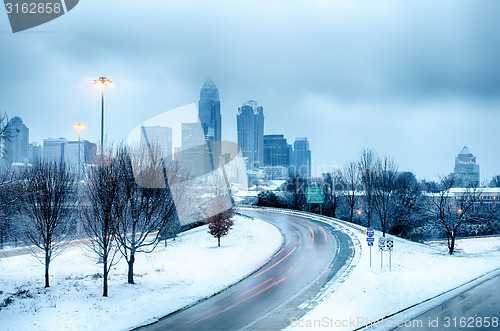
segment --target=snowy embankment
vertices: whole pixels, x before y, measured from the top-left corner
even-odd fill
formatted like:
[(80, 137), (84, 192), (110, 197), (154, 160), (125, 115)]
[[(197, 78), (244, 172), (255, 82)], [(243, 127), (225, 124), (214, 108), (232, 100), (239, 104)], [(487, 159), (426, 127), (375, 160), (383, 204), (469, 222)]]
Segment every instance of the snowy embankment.
[(105, 298), (101, 296), (102, 291), (101, 264), (96, 264), (96, 259), (87, 255), (80, 247), (68, 249), (51, 263), (51, 288), (43, 288), (43, 266), (32, 256), (26, 255), (0, 259), (0, 307), (9, 296), (13, 300), (0, 310), (0, 330), (125, 330), (145, 324), (220, 291), (238, 280), (273, 254), (282, 244), (281, 234), (275, 227), (265, 222), (236, 216), (234, 226), (227, 237), (221, 238), (221, 247), (217, 247), (217, 240), (207, 233), (207, 227), (203, 226), (182, 234), (174, 241), (169, 240), (167, 248), (161, 244), (152, 254), (138, 254), (135, 265), (135, 285), (127, 284), (127, 266), (124, 260), (120, 261), (111, 272), (109, 280), (109, 297)]
[[(372, 249), (372, 268), (369, 263), (369, 248), (366, 241), (366, 237), (361, 230), (353, 229), (353, 235), (359, 239), (356, 249), (362, 248), (360, 257), (350, 276), (331, 286), (336, 290), (311, 311), (298, 321), (294, 321), (288, 329), (318, 329), (335, 328), (335, 330), (352, 330), (358, 328), (457, 287), (500, 267), (500, 238), (470, 239), (457, 241), (457, 255), (451, 256), (447, 254), (446, 242), (434, 243), (433, 246), (416, 243), (391, 236), (386, 236), (394, 239), (394, 249), (392, 253), (392, 271), (389, 271), (388, 251), (383, 252), (383, 267), (381, 271), (381, 256), (377, 245), (381, 232), (375, 231), (376, 242)], [(406, 318), (414, 318), (410, 314), (406, 314)]]

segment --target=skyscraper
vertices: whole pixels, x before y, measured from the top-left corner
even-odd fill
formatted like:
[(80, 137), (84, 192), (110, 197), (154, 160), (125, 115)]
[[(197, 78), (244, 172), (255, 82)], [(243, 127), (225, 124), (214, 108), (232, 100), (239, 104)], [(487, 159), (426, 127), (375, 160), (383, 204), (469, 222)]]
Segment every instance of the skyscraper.
[(250, 100), (238, 108), (237, 119), (238, 143), (241, 149), (243, 157), (247, 159), (247, 164), (249, 168), (256, 168), (263, 165), (264, 161), (264, 143), (263, 139), (264, 127), (264, 120), (263, 107), (258, 105), (256, 101)]
[(475, 187), (479, 186), (480, 180), (480, 173), (479, 166), (476, 162), (476, 159), (465, 145), (462, 150), (455, 159), (455, 165), (454, 172), (457, 176), (459, 180), (459, 185), (463, 187)]
[(297, 175), (307, 177), (311, 177), (311, 151), (310, 151), (308, 139), (304, 137), (300, 137), (295, 139), (294, 146), (294, 168), (295, 166), (294, 173)]
[(289, 150), (287, 142), (283, 134), (279, 135), (264, 135), (264, 166), (282, 166), (287, 167), (290, 165), (289, 160)]
[(211, 149), (212, 158), (215, 168), (219, 165), (221, 151), (220, 150), (220, 143), (210, 144), (213, 142), (219, 142), (222, 140), (221, 123), (220, 102), (218, 89), (213, 81), (207, 80), (204, 84), (200, 92), (199, 109), (199, 118), (205, 135)]
[(7, 165), (11, 165), (13, 163), (29, 163), (29, 130), (20, 117), (16, 116), (11, 119), (9, 130), (10, 139), (5, 142), (5, 154)]

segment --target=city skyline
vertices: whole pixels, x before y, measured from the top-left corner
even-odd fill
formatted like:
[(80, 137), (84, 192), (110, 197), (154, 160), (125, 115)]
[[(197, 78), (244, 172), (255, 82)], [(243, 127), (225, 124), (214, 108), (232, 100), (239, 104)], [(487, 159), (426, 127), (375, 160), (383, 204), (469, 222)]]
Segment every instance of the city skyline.
[[(25, 32), (1, 35), (5, 51), (0, 56), (0, 70), (4, 78), (0, 85), (0, 111), (20, 116), (31, 131), (32, 140), (40, 143), (47, 137), (65, 137), (75, 141), (78, 133), (72, 128), (77, 122), (86, 124), (82, 139), (98, 142), (100, 126), (100, 92), (92, 81), (105, 74), (115, 85), (106, 90), (106, 115), (105, 127), (108, 143), (119, 143), (139, 123), (164, 111), (197, 101), (200, 86), (208, 78), (216, 81), (220, 92), (224, 140), (237, 141), (234, 112), (244, 100), (254, 99), (266, 107), (266, 134), (283, 134), (291, 139), (307, 135), (314, 153), (313, 170), (322, 164), (328, 168), (341, 167), (347, 162), (358, 158), (364, 148), (373, 148), (378, 154), (391, 156), (402, 169), (414, 172), (417, 177), (434, 180), (453, 171), (453, 159), (465, 144), (473, 151), (481, 165), (481, 179), (489, 179), (498, 173), (500, 143), (496, 137), (496, 124), (500, 119), (499, 74), (500, 43), (495, 33), (500, 24), (493, 13), (500, 9), (500, 3), (474, 4), (463, 1), (434, 3), (423, 1), (406, 5), (393, 0), (383, 4), (331, 3), (322, 2), (273, 4), (257, 1), (240, 6), (223, 0), (224, 12), (206, 3), (158, 3), (154, 13), (115, 1), (101, 2), (89, 0), (59, 19)], [(88, 17), (109, 22), (106, 35), (96, 26), (88, 25)], [(7, 17), (0, 14), (0, 31), (10, 31)], [(257, 18), (261, 24), (249, 26), (235, 23)], [(182, 20), (176, 12), (184, 12)]]

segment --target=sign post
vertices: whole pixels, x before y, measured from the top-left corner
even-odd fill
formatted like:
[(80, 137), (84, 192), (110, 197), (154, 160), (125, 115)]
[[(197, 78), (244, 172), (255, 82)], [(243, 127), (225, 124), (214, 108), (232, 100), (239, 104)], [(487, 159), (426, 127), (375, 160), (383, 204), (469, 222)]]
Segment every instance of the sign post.
[(387, 249), (389, 252), (389, 263), (390, 271), (392, 271), (391, 263), (392, 263), (391, 253), (393, 249), (394, 244), (392, 239), (387, 239), (386, 241)]
[(322, 205), (324, 202), (324, 193), (322, 188), (320, 187), (310, 187), (306, 188), (306, 193), (307, 203), (309, 204), (316, 203), (320, 204), (320, 214), (322, 214)]
[(385, 248), (386, 243), (386, 239), (384, 237), (380, 237), (378, 243), (379, 248), (381, 256), (381, 271), (383, 268), (383, 252)]
[(371, 255), (372, 250), (373, 249), (371, 249), (373, 245), (375, 240), (374, 235), (374, 229), (370, 227), (368, 227), (365, 231), (367, 236), (366, 240), (369, 247), (370, 253), (370, 269), (372, 266), (372, 253)]

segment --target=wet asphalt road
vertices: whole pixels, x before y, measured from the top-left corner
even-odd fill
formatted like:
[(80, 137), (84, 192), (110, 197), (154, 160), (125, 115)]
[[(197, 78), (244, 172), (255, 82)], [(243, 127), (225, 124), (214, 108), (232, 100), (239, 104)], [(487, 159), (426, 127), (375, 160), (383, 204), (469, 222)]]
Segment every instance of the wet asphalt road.
[(404, 327), (396, 328), (396, 330), (494, 330), (500, 330), (500, 275), (478, 285), (417, 317), (408, 323), (408, 327)]
[(233, 330), (242, 329), (277, 330), (289, 325), (291, 317), (301, 317), (308, 310), (298, 308), (302, 303), (316, 294), (323, 285), (346, 263), (351, 259), (354, 253), (354, 247), (349, 237), (345, 234), (332, 228), (325, 224), (316, 222), (300, 216), (283, 214), (278, 212), (253, 210), (245, 211), (240, 213), (264, 220), (278, 227), (284, 236), (283, 248), (254, 270), (242, 281), (222, 292), (194, 306), (166, 317), (156, 323), (140, 329), (149, 331), (158, 330)]

